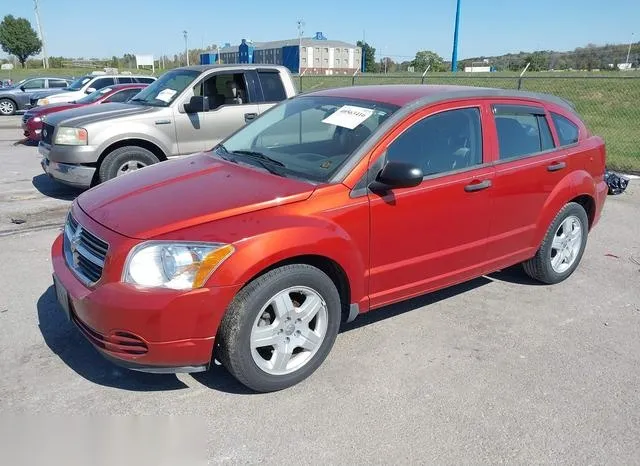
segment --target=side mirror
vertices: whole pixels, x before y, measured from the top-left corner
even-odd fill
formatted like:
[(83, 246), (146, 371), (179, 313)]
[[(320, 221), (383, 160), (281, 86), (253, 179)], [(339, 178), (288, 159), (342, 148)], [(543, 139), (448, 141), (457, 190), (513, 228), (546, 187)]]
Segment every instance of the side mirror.
[(19, 88), (24, 92), (25, 92), (25, 88), (24, 85), (21, 85)]
[(190, 113), (207, 112), (210, 110), (209, 104), (209, 100), (207, 96), (192, 96), (189, 102), (184, 105), (184, 109), (186, 113)]
[(422, 181), (424, 176), (421, 169), (411, 164), (401, 162), (389, 161), (379, 173), (376, 178), (368, 187), (373, 191), (387, 191), (394, 188), (406, 188), (418, 186)]
[(90, 94), (96, 91), (96, 89), (91, 87), (86, 90), (86, 94)]

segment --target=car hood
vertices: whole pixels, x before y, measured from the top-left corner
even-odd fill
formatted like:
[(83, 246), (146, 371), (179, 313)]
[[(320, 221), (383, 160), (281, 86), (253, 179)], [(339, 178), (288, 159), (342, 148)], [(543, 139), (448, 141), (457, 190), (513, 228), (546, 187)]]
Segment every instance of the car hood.
[(145, 168), (133, 174), (121, 176), (99, 185), (80, 195), (77, 200), (79, 207), (94, 220), (113, 231), (132, 238), (148, 239), (186, 228), (221, 219), (305, 200), (311, 195), (315, 187), (312, 183), (276, 176), (260, 169), (228, 162), (204, 153), (194, 155), (159, 163)]
[(55, 89), (50, 89), (34, 92), (29, 95), (31, 100), (36, 100), (44, 97), (48, 97), (54, 95), (66, 93), (70, 92), (70, 91), (63, 88), (57, 88)]
[(51, 104), (37, 107), (27, 111), (26, 113), (31, 116), (38, 116), (45, 115), (51, 113), (69, 109), (78, 108), (88, 104), (68, 103), (60, 103), (58, 104)]
[(122, 103), (106, 103), (104, 104), (83, 106), (53, 115), (47, 118), (47, 123), (56, 126), (63, 122), (64, 126), (77, 127), (84, 127), (89, 124), (117, 118), (125, 117), (140, 114), (156, 112), (159, 107), (153, 107)]

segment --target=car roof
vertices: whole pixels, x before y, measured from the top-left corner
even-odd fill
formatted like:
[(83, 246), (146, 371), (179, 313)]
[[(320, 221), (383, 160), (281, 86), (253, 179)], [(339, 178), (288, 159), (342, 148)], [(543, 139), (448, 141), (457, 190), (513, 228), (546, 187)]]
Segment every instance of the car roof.
[(412, 104), (426, 104), (461, 98), (515, 98), (530, 99), (558, 104), (574, 112), (575, 111), (571, 103), (559, 97), (547, 94), (515, 90), (467, 86), (449, 85), (437, 85), (405, 84), (403, 85), (359, 85), (348, 87), (334, 88), (305, 93), (304, 95), (339, 97), (375, 101), (395, 105), (402, 107)]
[(123, 84), (118, 84), (107, 86), (110, 89), (114, 91), (132, 88), (143, 88), (149, 85), (148, 83), (125, 83)]
[(202, 72), (209, 70), (216, 69), (234, 68), (253, 69), (272, 69), (287, 70), (289, 69), (281, 65), (257, 64), (248, 64), (238, 63), (232, 64), (231, 63), (227, 64), (196, 65), (181, 67), (173, 70), (190, 70)]

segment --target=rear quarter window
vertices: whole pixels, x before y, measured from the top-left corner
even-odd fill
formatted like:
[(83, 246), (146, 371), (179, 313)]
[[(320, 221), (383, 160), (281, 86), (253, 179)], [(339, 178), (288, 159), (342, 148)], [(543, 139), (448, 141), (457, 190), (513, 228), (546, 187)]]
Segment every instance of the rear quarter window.
[(561, 146), (565, 146), (577, 143), (579, 139), (579, 127), (567, 118), (561, 115), (554, 113), (550, 113), (557, 132), (559, 140)]

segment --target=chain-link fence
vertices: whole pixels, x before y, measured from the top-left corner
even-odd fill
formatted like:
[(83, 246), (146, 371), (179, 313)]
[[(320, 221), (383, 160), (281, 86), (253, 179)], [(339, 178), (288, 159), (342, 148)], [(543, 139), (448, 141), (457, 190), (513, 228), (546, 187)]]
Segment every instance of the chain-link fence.
[(305, 75), (297, 77), (299, 89), (304, 92), (326, 88), (357, 85), (396, 84), (442, 84), (527, 90), (552, 94), (562, 97), (572, 102), (592, 132), (604, 138), (607, 145), (609, 166), (615, 169), (640, 173), (640, 76), (546, 76), (526, 75), (521, 78), (517, 76), (477, 76), (466, 74), (453, 75), (449, 74), (428, 74), (423, 77), (418, 75), (360, 74), (355, 76), (329, 76)]

